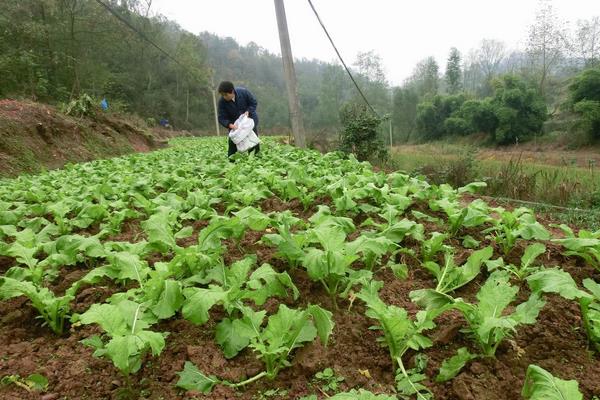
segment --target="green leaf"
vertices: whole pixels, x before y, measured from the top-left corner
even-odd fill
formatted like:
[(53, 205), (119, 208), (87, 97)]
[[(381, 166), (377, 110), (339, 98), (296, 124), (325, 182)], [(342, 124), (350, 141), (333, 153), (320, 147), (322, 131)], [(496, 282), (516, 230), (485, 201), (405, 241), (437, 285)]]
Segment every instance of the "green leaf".
[(463, 237), (462, 245), (466, 248), (470, 248), (474, 249), (479, 247), (481, 242), (475, 239), (470, 235), (467, 235)]
[(46, 391), (49, 383), (47, 378), (40, 374), (30, 374), (26, 379), (26, 384), (32, 389), (36, 391)]
[(313, 319), (317, 332), (322, 344), (325, 346), (328, 344), (329, 338), (333, 330), (335, 324), (332, 318), (332, 313), (329, 311), (324, 309), (317, 305), (310, 305), (308, 308), (308, 312), (312, 315)]
[(233, 213), (240, 221), (249, 228), (255, 231), (263, 231), (270, 225), (271, 221), (270, 217), (253, 207), (249, 206), (237, 212)]
[(556, 293), (567, 299), (572, 300), (578, 298), (588, 297), (589, 295), (585, 291), (580, 290), (570, 274), (558, 268), (551, 269), (546, 269), (533, 274), (526, 278), (529, 286), (533, 292)]
[(157, 299), (155, 304), (150, 308), (159, 319), (166, 319), (172, 317), (181, 307), (184, 301), (184, 299), (180, 282), (169, 279), (164, 281), (164, 286), (159, 298)]
[(208, 312), (212, 306), (226, 298), (227, 293), (219, 286), (212, 286), (208, 289), (190, 288), (184, 289), (183, 293), (185, 298), (182, 309), (182, 313), (185, 319), (200, 325), (206, 323), (209, 318)]
[(600, 301), (600, 284), (596, 283), (593, 279), (587, 278), (583, 280), (583, 286), (590, 291), (597, 301)]
[(522, 264), (522, 268), (526, 268), (532, 264), (539, 255), (545, 253), (546, 249), (545, 245), (538, 243), (534, 243), (526, 248), (525, 252), (521, 259)]
[(185, 227), (184, 227), (175, 234), (174, 237), (176, 239), (181, 239), (190, 237), (193, 233), (193, 227), (189, 226)]
[(389, 266), (393, 273), (395, 277), (399, 279), (404, 280), (408, 278), (408, 266), (405, 264), (398, 264), (394, 263), (389, 265)]
[(149, 272), (147, 262), (143, 260), (141, 260), (139, 255), (126, 252), (117, 252), (119, 253), (114, 253), (109, 256), (110, 266), (111, 270), (114, 271), (114, 275), (119, 279), (129, 279), (134, 280), (142, 284), (146, 279)]
[(540, 367), (535, 365), (530, 365), (527, 370), (524, 386), (522, 392), (523, 397), (530, 400), (583, 400), (583, 396), (579, 390), (577, 381), (573, 380), (566, 381), (555, 377), (552, 374)]
[(455, 377), (466, 364), (473, 359), (477, 358), (477, 356), (470, 353), (466, 347), (461, 347), (457, 352), (457, 354), (448, 359), (444, 360), (440, 369), (439, 373), (436, 378), (436, 382), (444, 382), (449, 380)]
[(216, 326), (215, 337), (217, 343), (222, 347), (224, 355), (228, 359), (236, 356), (240, 351), (248, 346), (250, 342), (250, 338), (246, 335), (244, 335), (242, 330), (238, 329), (240, 325), (234, 323), (238, 320), (233, 321), (229, 318), (225, 318)]
[(124, 335), (128, 332), (127, 325), (122, 315), (117, 306), (110, 304), (93, 304), (88, 310), (79, 317), (81, 324), (88, 324), (97, 323), (103, 330), (111, 335)]
[(128, 374), (134, 372), (138, 369), (139, 357), (134, 357), (139, 354), (139, 347), (135, 336), (131, 335), (126, 335), (124, 336), (114, 336), (105, 346), (107, 356), (109, 357), (117, 368), (125, 374)]
[(384, 394), (379, 394), (377, 395), (363, 389), (359, 389), (358, 391), (353, 389), (349, 392), (336, 394), (328, 399), (333, 400), (397, 400), (398, 397)]
[(522, 303), (517, 306), (515, 311), (510, 317), (521, 324), (535, 324), (537, 318), (541, 309), (545, 306), (546, 302), (541, 299), (540, 295), (533, 293), (526, 302)]
[(177, 373), (180, 378), (176, 385), (176, 386), (186, 390), (192, 390), (204, 393), (210, 393), (215, 385), (220, 381), (213, 375), (208, 376), (202, 373), (192, 362), (186, 361), (184, 366), (184, 370)]

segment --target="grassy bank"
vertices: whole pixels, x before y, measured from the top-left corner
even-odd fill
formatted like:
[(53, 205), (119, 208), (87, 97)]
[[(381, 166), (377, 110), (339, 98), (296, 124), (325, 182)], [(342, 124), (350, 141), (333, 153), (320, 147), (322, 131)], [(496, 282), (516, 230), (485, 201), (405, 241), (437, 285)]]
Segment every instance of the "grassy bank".
[[(462, 186), (472, 181), (485, 181), (488, 185), (483, 194), (494, 197), (516, 199), (534, 203), (526, 206), (561, 215), (561, 220), (589, 226), (600, 226), (600, 165), (600, 152), (593, 149), (582, 151), (563, 151), (559, 149), (547, 149), (514, 148), (499, 150), (457, 144), (436, 143), (432, 144), (402, 146), (394, 148), (387, 168), (406, 171), (416, 175), (423, 175), (435, 183), (448, 183), (454, 186)], [(563, 208), (554, 208), (550, 206), (558, 206)]]

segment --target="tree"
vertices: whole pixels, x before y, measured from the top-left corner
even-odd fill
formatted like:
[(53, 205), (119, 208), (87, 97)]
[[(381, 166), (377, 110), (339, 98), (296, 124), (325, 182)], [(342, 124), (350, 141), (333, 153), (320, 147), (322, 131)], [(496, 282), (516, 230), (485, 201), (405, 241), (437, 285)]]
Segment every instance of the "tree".
[(459, 110), (466, 98), (462, 93), (458, 95), (443, 96), (439, 95), (430, 100), (426, 100), (418, 104), (416, 121), (417, 131), (421, 137), (427, 140), (438, 139), (447, 134), (458, 133), (468, 133), (464, 131), (456, 132), (446, 130), (446, 128), (454, 129), (460, 124), (456, 121), (452, 121), (446, 126), (446, 120)]
[(495, 90), (494, 97), (491, 103), (498, 122), (497, 128), (494, 133), (494, 139), (497, 144), (508, 144), (515, 143), (516, 140), (523, 141), (540, 132), (544, 121), (547, 119), (547, 112), (545, 103), (543, 99), (537, 91), (528, 87), (519, 77), (512, 75), (506, 75), (494, 82)]
[(586, 70), (577, 76), (569, 87), (570, 97), (569, 104), (573, 111), (582, 116), (582, 123), (580, 124), (593, 140), (600, 139), (600, 68)]
[(415, 89), (409, 86), (410, 87), (403, 87), (395, 88), (393, 95), (393, 99), (392, 122), (395, 128), (395, 131), (401, 133), (404, 137), (407, 142), (415, 130), (417, 110), (417, 106), (419, 99)]
[(366, 52), (359, 52), (356, 60), (353, 65), (357, 68), (359, 72), (363, 75), (369, 80), (375, 82), (386, 83), (386, 79), (384, 69), (383, 69), (381, 57), (372, 50)]
[(476, 52), (476, 61), (482, 72), (484, 77), (483, 96), (491, 95), (492, 91), (491, 83), (494, 77), (498, 72), (500, 66), (505, 57), (506, 51), (506, 47), (504, 43), (496, 40), (486, 39), (481, 41), (480, 47)]
[(434, 96), (438, 93), (439, 83), (439, 67), (434, 57), (429, 57), (420, 61), (416, 66), (411, 77), (406, 81), (407, 85), (412, 85), (416, 90), (420, 97), (429, 96)]
[(564, 22), (559, 19), (554, 10), (550, 0), (540, 0), (539, 6), (536, 16), (535, 23), (530, 27), (527, 47), (531, 58), (532, 63), (539, 77), (539, 90), (543, 97), (546, 93), (548, 77), (563, 57), (564, 53), (568, 46), (567, 39), (567, 35)]
[(455, 94), (462, 89), (462, 84), (461, 80), (462, 76), (461, 65), (461, 57), (460, 53), (456, 47), (451, 48), (449, 57), (447, 63), (445, 77), (447, 85), (448, 93)]
[(596, 16), (587, 20), (579, 20), (577, 23), (577, 29), (573, 41), (573, 52), (575, 57), (582, 62), (584, 67), (588, 68), (592, 68), (600, 65), (600, 17)]
[(340, 109), (340, 117), (343, 127), (340, 139), (340, 150), (349, 153), (355, 154), (357, 159), (361, 161), (377, 159), (378, 160), (386, 160), (388, 156), (387, 148), (379, 137), (378, 128), (383, 120), (373, 113), (365, 104), (347, 103)]

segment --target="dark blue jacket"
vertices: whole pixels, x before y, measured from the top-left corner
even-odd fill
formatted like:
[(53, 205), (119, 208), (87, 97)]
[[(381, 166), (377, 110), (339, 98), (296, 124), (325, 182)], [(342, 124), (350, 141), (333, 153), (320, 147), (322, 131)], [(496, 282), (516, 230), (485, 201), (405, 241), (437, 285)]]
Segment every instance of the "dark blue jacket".
[(247, 111), (249, 112), (249, 117), (253, 119), (256, 127), (258, 124), (258, 116), (256, 111), (257, 105), (257, 101), (253, 94), (248, 90), (242, 87), (234, 87), (235, 101), (226, 101), (221, 97), (218, 103), (218, 119), (220, 124), (227, 128), (229, 124), (234, 124), (238, 117)]

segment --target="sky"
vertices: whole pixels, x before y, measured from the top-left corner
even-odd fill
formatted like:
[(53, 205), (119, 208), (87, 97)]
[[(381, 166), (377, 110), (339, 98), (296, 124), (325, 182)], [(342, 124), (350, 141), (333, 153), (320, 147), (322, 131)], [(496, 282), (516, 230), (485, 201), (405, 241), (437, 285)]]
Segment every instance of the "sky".
[[(510, 49), (525, 49), (529, 28), (535, 20), (539, 0), (361, 0), (311, 0), (347, 64), (352, 64), (360, 52), (373, 51), (381, 57), (387, 78), (393, 85), (399, 85), (410, 76), (417, 63), (428, 56), (434, 56), (444, 71), (450, 47), (457, 47), (464, 57), (484, 39), (501, 40)], [(152, 0), (152, 13), (161, 14), (176, 22), (183, 28), (195, 34), (206, 31), (222, 36), (231, 36), (243, 46), (252, 41), (273, 53), (281, 54), (273, 0)], [(313, 13), (307, 0), (284, 0), (292, 49), (295, 58), (305, 58), (333, 62), (337, 60), (337, 56)], [(575, 27), (577, 20), (600, 16), (600, 0), (552, 0), (552, 4), (558, 16)]]

